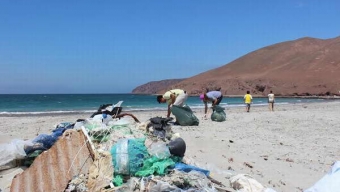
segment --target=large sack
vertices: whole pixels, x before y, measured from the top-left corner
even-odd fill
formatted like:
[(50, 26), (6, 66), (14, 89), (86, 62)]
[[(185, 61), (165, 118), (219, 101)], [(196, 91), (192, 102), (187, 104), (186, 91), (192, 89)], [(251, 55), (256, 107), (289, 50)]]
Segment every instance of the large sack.
[(211, 120), (214, 121), (221, 122), (226, 120), (226, 113), (224, 112), (225, 108), (218, 106), (214, 106), (213, 108), (213, 112), (211, 116)]
[(199, 120), (193, 113), (189, 106), (186, 105), (182, 107), (178, 106), (172, 106), (171, 109), (172, 114), (176, 117), (176, 121), (181, 125), (184, 126), (188, 126), (199, 125)]

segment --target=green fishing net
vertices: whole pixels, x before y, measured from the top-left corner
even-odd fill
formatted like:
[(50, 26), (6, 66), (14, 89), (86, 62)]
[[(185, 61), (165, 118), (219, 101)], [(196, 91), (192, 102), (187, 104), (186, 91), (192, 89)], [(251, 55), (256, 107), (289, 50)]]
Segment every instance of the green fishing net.
[(139, 138), (137, 139), (122, 139), (117, 142), (112, 148), (111, 150), (111, 154), (113, 159), (113, 163), (115, 171), (115, 174), (132, 175), (134, 175), (143, 165), (143, 163), (144, 159), (149, 157), (149, 155), (147, 149), (144, 144), (145, 140), (145, 138)]
[(175, 162), (170, 158), (160, 159), (154, 156), (144, 160), (143, 165), (143, 167), (137, 172), (136, 172), (135, 176), (139, 176), (142, 177), (151, 175), (155, 174), (159, 175), (163, 175), (165, 174), (168, 167), (176, 165), (175, 164)]

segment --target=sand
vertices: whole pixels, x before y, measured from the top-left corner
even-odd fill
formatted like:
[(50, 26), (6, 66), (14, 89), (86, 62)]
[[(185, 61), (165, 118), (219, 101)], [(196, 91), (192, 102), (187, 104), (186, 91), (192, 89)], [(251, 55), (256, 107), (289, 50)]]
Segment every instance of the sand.
[[(200, 120), (200, 125), (191, 127), (185, 126), (173, 126), (173, 130), (180, 133), (181, 137), (185, 140), (187, 147), (185, 157), (193, 164), (211, 170), (211, 176), (219, 180), (225, 180), (229, 172), (235, 174), (241, 173), (249, 174), (262, 184), (277, 191), (301, 191), (308, 188), (325, 175), (335, 161), (340, 160), (340, 147), (338, 143), (340, 136), (340, 120), (339, 116), (340, 106), (340, 101), (304, 104), (277, 105), (274, 112), (270, 112), (267, 106), (253, 107), (248, 114), (243, 107), (226, 108), (227, 122), (215, 122), (203, 119), (203, 109), (194, 111), (196, 115)], [(0, 143), (8, 142), (14, 139), (32, 139), (42, 133), (50, 133), (56, 124), (63, 122), (74, 122), (78, 119), (89, 117), (89, 114), (74, 114), (70, 115), (24, 116), (0, 117)], [(133, 112), (133, 114), (143, 122), (152, 117), (166, 115), (166, 111), (155, 111), (153, 112)], [(10, 180), (14, 173), (7, 172), (1, 178), (1, 190), (5, 189), (5, 180)]]

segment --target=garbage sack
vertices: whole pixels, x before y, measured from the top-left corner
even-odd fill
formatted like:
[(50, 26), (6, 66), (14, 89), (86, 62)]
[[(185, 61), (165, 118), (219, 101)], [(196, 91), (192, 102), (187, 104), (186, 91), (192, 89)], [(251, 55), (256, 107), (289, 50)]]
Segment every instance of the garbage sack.
[(148, 154), (147, 149), (144, 144), (145, 140), (145, 138), (140, 138), (136, 139), (122, 139), (118, 140), (116, 144), (112, 146), (111, 153), (113, 160), (114, 170), (115, 174), (132, 175), (134, 175), (143, 165), (144, 158), (148, 158)]
[(14, 141), (13, 139), (10, 143), (2, 144), (0, 146), (0, 170), (2, 170), (10, 168), (12, 168), (5, 164), (7, 164), (11, 163), (14, 160), (20, 159), (24, 159), (26, 155), (25, 148), (25, 146), (31, 146), (33, 145), (31, 141), (27, 141), (16, 139)]
[(170, 141), (168, 145), (170, 153), (173, 155), (181, 157), (185, 156), (184, 155), (186, 150), (186, 146), (185, 141), (181, 138), (179, 137), (174, 140)]
[(180, 106), (175, 106), (175, 105), (171, 107), (171, 111), (174, 116), (176, 117), (176, 121), (181, 125), (184, 126), (188, 126), (199, 125), (199, 119), (194, 115), (192, 110), (191, 110), (189, 106), (186, 105), (182, 107)]
[(187, 173), (193, 170), (196, 171), (200, 172), (206, 175), (207, 176), (209, 176), (210, 172), (209, 170), (202, 169), (198, 167), (190, 165), (189, 165), (182, 163), (176, 163), (174, 169), (176, 169), (182, 171), (187, 172)]
[(148, 151), (150, 155), (155, 156), (160, 159), (164, 159), (170, 157), (170, 155), (171, 155), (168, 147), (165, 142), (159, 141), (158, 142), (152, 143), (149, 149), (148, 150)]
[(211, 120), (214, 121), (221, 122), (226, 120), (226, 114), (224, 110), (226, 109), (222, 107), (221, 107), (217, 105), (218, 106), (214, 106), (213, 109), (213, 113), (211, 115)]
[(340, 188), (340, 161), (336, 161), (331, 168), (327, 174), (318, 181), (310, 188), (304, 191), (305, 192), (338, 192)]

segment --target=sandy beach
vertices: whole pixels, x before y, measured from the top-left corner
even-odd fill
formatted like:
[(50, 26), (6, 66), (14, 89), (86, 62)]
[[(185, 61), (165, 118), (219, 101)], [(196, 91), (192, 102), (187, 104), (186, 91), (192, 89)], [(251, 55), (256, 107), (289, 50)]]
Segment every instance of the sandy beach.
[[(191, 127), (185, 126), (173, 126), (173, 130), (179, 133), (186, 143), (187, 147), (185, 157), (197, 166), (211, 170), (211, 175), (218, 180), (226, 180), (227, 173), (240, 173), (249, 174), (262, 184), (277, 191), (301, 191), (310, 187), (326, 173), (334, 162), (340, 159), (340, 147), (336, 144), (340, 137), (340, 120), (339, 116), (340, 106), (340, 101), (318, 103), (282, 105), (275, 106), (275, 112), (270, 112), (266, 106), (251, 108), (250, 112), (246, 113), (244, 107), (226, 108), (227, 122), (215, 122), (203, 119), (203, 109), (194, 111), (196, 115), (200, 120), (200, 125)], [(90, 114), (74, 114), (70, 115), (18, 116), (0, 116), (0, 139), (1, 143), (9, 142), (13, 139), (32, 139), (42, 133), (50, 133), (56, 124), (63, 122), (74, 122), (78, 119), (88, 118)], [(143, 123), (152, 117), (167, 115), (165, 111), (132, 112)], [(1, 175), (1, 189), (6, 191), (6, 180), (10, 180), (13, 174), (6, 172)]]

